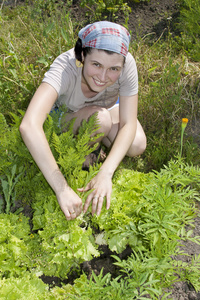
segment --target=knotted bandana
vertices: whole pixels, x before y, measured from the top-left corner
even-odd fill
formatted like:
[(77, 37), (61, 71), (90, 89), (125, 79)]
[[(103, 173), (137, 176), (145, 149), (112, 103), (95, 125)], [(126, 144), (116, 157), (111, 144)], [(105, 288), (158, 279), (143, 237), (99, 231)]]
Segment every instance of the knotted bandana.
[(101, 22), (96, 22), (92, 24), (90, 24), (80, 30), (78, 35), (79, 37), (82, 41), (82, 46), (85, 47), (90, 47), (103, 50), (108, 50), (123, 55), (125, 58), (128, 52), (128, 51), (130, 39), (130, 35), (126, 28), (118, 24), (106, 21), (99, 21)]

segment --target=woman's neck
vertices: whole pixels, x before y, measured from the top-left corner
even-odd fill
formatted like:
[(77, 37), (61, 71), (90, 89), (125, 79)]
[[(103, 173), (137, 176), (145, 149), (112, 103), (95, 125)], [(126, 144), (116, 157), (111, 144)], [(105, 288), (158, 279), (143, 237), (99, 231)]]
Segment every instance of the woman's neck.
[(87, 84), (88, 83), (86, 83), (82, 81), (81, 82), (81, 86), (82, 92), (86, 98), (92, 98), (98, 94), (98, 92), (92, 91)]

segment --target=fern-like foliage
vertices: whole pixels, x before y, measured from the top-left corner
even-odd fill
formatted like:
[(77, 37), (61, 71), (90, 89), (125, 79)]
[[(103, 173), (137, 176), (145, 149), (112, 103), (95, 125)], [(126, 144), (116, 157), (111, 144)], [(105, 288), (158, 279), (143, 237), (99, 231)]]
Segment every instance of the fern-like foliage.
[[(6, 123), (4, 116), (0, 113), (0, 139), (1, 137), (0, 175), (4, 183), (10, 175), (14, 165), (16, 167), (15, 175), (17, 178), (17, 182), (13, 180), (15, 183), (15, 198), (25, 203), (35, 202), (35, 196), (39, 190), (48, 194), (51, 194), (51, 189), (45, 179), (32, 157), (24, 143), (19, 132), (19, 128), (24, 112), (20, 110), (20, 116), (13, 114), (11, 114), (13, 122), (10, 126)], [(56, 114), (51, 114), (47, 119), (44, 125), (45, 134), (53, 154), (60, 168), (67, 180), (70, 186), (75, 190), (79, 187), (85, 185), (85, 179), (89, 176), (82, 169), (82, 165), (85, 160), (85, 157), (97, 147), (95, 140), (101, 135), (94, 135), (98, 127), (96, 115), (93, 115), (88, 122), (84, 121), (81, 126), (77, 135), (73, 134), (73, 120), (70, 125), (67, 132), (62, 133), (59, 124), (59, 116)], [(1, 185), (0, 192), (4, 197), (5, 200), (6, 198)], [(96, 167), (89, 169), (93, 173)]]

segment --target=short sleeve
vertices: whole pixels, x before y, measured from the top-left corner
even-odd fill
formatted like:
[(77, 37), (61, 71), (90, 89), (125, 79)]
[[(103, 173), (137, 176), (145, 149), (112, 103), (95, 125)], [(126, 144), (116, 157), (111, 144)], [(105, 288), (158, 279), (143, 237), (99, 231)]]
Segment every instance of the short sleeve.
[(124, 68), (120, 77), (119, 81), (120, 85), (119, 94), (122, 96), (130, 96), (134, 95), (138, 93), (138, 75), (137, 68), (135, 60), (131, 54), (129, 53), (128, 53), (124, 67)]
[(74, 67), (74, 64), (70, 63), (72, 62), (72, 57), (71, 59), (70, 55), (69, 51), (58, 56), (54, 61), (50, 67), (50, 68), (44, 75), (42, 82), (45, 82), (49, 84), (54, 87), (58, 94), (58, 97), (66, 93), (66, 91), (74, 85), (74, 81), (76, 80), (76, 71)]

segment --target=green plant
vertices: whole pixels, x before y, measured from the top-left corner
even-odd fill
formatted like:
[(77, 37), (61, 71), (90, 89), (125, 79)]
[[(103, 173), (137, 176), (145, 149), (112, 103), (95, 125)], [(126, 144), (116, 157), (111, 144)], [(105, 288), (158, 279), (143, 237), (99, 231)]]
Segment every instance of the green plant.
[[(170, 157), (176, 157), (179, 150), (179, 132), (180, 125), (179, 121), (182, 116), (186, 114), (191, 116), (191, 118), (195, 117), (196, 112), (189, 106), (190, 100), (192, 96), (185, 95), (185, 82), (181, 78), (181, 73), (184, 66), (184, 62), (177, 63), (170, 58), (166, 60), (163, 57), (163, 65), (161, 69), (157, 64), (148, 69), (148, 73), (145, 77), (141, 78), (144, 84), (144, 91), (146, 92), (141, 94), (141, 100), (139, 108), (139, 119), (144, 128), (148, 139), (148, 146), (143, 156), (143, 157), (151, 169), (157, 169), (157, 170), (169, 161)], [(148, 65), (149, 61), (149, 58), (145, 58), (144, 63)], [(160, 124), (158, 129), (157, 124)], [(140, 67), (140, 61), (139, 63), (139, 69)]]
[[(191, 204), (194, 199), (199, 200), (198, 191), (199, 187), (194, 185), (199, 182), (199, 169), (192, 166), (187, 166), (181, 161), (175, 162), (171, 161), (168, 167), (166, 167), (159, 172), (144, 174), (130, 170), (120, 170), (115, 174), (111, 206), (109, 211), (104, 210), (100, 217), (94, 217), (92, 221), (94, 225), (99, 227), (104, 233), (103, 238), (107, 243), (111, 250), (120, 253), (128, 246), (138, 251), (152, 251), (156, 257), (161, 258), (170, 253), (172, 254), (176, 251), (177, 243), (180, 233), (180, 229), (193, 220), (194, 216), (195, 206)], [(186, 187), (193, 184), (195, 188)]]
[(193, 0), (183, 0), (185, 1), (181, 1), (180, 13), (179, 22), (177, 25), (181, 33), (181, 38), (177, 37), (178, 44), (182, 44), (183, 49), (193, 60), (198, 61), (200, 60), (200, 49), (199, 45), (200, 39), (200, 5), (199, 1)]
[[(5, 214), (6, 213), (8, 214), (13, 206), (15, 206), (15, 198), (16, 194), (14, 189), (19, 179), (19, 178), (22, 174), (22, 172), (20, 172), (16, 177), (16, 165), (13, 165), (12, 169), (11, 170), (11, 174), (5, 174), (4, 176), (0, 176), (1, 183), (3, 191), (5, 202)], [(4, 205), (3, 204), (0, 206), (0, 211), (2, 214), (3, 210), (4, 209), (1, 209)]]
[(181, 145), (180, 154), (180, 158), (182, 155), (183, 142), (183, 138), (184, 132), (188, 122), (188, 119), (187, 118), (183, 118), (182, 120), (181, 129)]
[(91, 17), (91, 11), (93, 14), (93, 19), (98, 20), (102, 20), (102, 18), (108, 18), (109, 21), (116, 21), (118, 17), (117, 16), (117, 12), (122, 11), (125, 17), (125, 24), (127, 27), (129, 15), (130, 11), (131, 13), (131, 8), (122, 0), (110, 0), (104, 1), (100, 0), (96, 1), (92, 0), (86, 1), (88, 0), (81, 0), (81, 6), (86, 8), (90, 10), (89, 11), (88, 17), (90, 15)]
[(0, 250), (1, 254), (0, 259), (0, 278), (8, 278), (14, 276), (14, 277), (19, 276), (28, 268), (30, 262), (27, 256), (28, 248), (27, 244), (30, 239), (30, 227), (28, 223), (28, 219), (24, 216), (22, 214), (17, 216), (12, 214), (6, 215), (8, 214), (0, 214)]
[(66, 222), (65, 217), (61, 211), (55, 196), (50, 194), (46, 195), (40, 192), (36, 197), (33, 207), (34, 211), (33, 222), (33, 229), (36, 230), (40, 229), (38, 233), (40, 241), (40, 245), (36, 251), (35, 250), (31, 256), (33, 261), (33, 264), (37, 271), (49, 276), (57, 276), (62, 279), (66, 279), (69, 273), (74, 269), (78, 269), (79, 265), (84, 261), (90, 261), (93, 257), (101, 255), (100, 254), (94, 242), (92, 235), (92, 230), (90, 227), (86, 228), (87, 225), (81, 217), (71, 222)]
[(190, 282), (197, 292), (200, 290), (200, 255), (196, 255), (192, 257), (191, 262), (187, 265), (183, 265), (183, 270), (184, 276), (188, 282)]
[(31, 274), (27, 272), (23, 272), (20, 278), (16, 278), (12, 277), (7, 279), (3, 278), (5, 279), (0, 280), (0, 300), (9, 299), (33, 300), (31, 299), (41, 300), (45, 299), (48, 300), (52, 299), (50, 300), (56, 299), (51, 296), (50, 295), (48, 291), (48, 285), (44, 284), (42, 280), (38, 278), (35, 274)]
[(10, 122), (10, 112), (17, 113), (18, 109), (25, 109), (36, 89), (40, 84), (45, 72), (49, 67), (53, 60), (61, 53), (74, 46), (75, 42), (75, 36), (72, 21), (69, 14), (65, 12), (71, 3), (65, 3), (65, 7), (60, 7), (62, 1), (56, 4), (57, 1), (49, 1), (44, 3), (40, 0), (40, 4), (46, 5), (52, 3), (54, 9), (50, 20), (48, 13), (41, 15), (42, 10), (38, 6), (38, 2), (33, 6), (21, 5), (16, 7), (13, 12), (6, 7), (2, 11), (2, 18), (0, 25), (3, 28), (0, 41), (0, 91), (0, 99), (1, 111)]
[(172, 282), (177, 278), (173, 274), (173, 269), (170, 263), (169, 264), (169, 259), (160, 260), (155, 257), (146, 257), (142, 255), (144, 254), (138, 253), (134, 252), (127, 260), (122, 260), (116, 256), (112, 256), (117, 260), (114, 264), (118, 266), (121, 272), (125, 275), (124, 279), (128, 282), (128, 288), (132, 290), (132, 299), (150, 299), (148, 298), (155, 299), (163, 294), (162, 289), (158, 284), (162, 281), (157, 279), (157, 274), (160, 277), (165, 275), (166, 283)]

